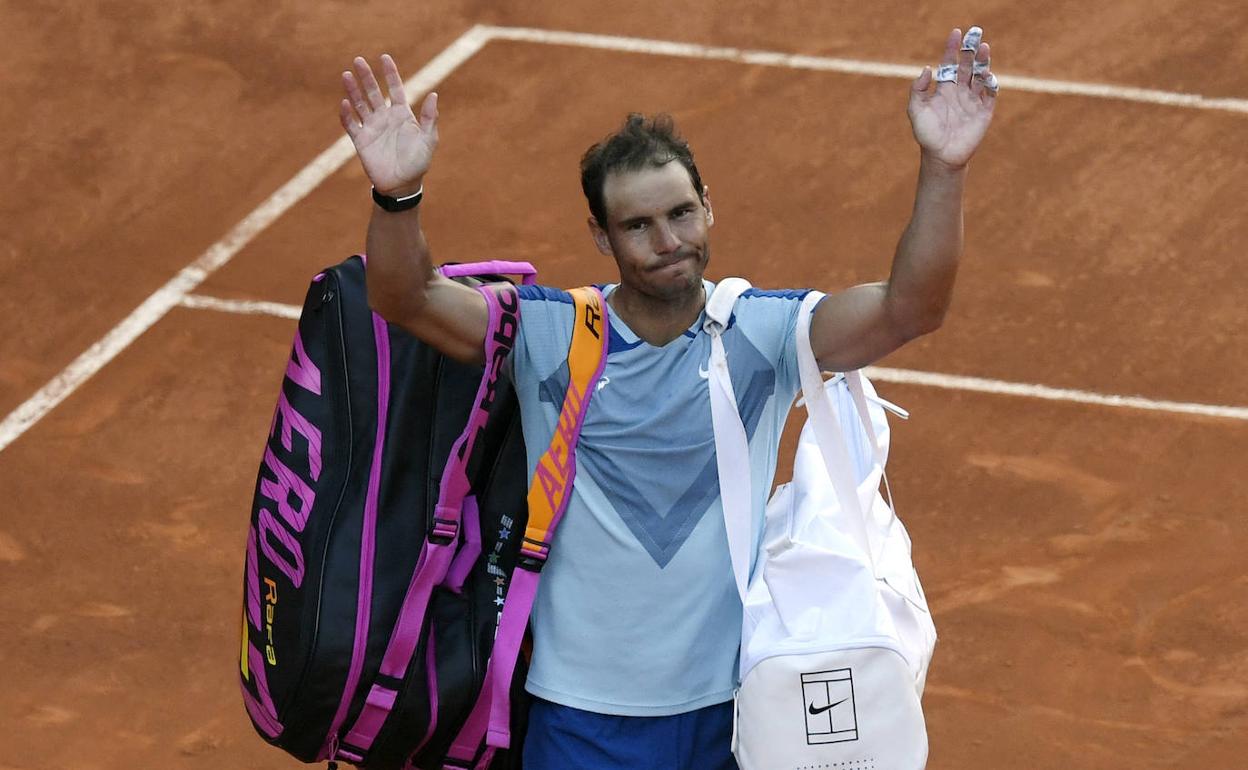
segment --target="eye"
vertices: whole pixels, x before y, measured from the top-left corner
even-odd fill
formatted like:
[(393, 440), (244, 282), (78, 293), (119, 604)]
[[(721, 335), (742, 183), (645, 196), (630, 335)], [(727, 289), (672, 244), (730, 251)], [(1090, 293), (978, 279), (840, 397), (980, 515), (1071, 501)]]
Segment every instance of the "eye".
[(693, 207), (685, 207), (677, 210), (673, 213), (673, 219), (684, 219), (693, 213)]
[(644, 231), (647, 225), (646, 221), (635, 221), (627, 224), (627, 230), (633, 232), (639, 232)]

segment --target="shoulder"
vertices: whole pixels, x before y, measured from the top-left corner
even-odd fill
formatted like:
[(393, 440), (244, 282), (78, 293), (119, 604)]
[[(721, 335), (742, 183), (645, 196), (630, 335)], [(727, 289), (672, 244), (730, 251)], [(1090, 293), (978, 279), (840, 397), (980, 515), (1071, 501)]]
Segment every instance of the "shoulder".
[(516, 289), (519, 300), (520, 344), (537, 352), (539, 357), (544, 358), (546, 354), (562, 356), (566, 354), (567, 343), (570, 338), (574, 323), (574, 300), (570, 292), (554, 287), (539, 285), (518, 285)]
[(793, 338), (802, 301), (810, 293), (810, 289), (752, 289), (742, 293), (735, 305), (725, 338), (726, 344), (737, 335), (775, 364), (784, 359)]
[(567, 291), (551, 287), (539, 285), (521, 285), (516, 287), (518, 295), (521, 301), (530, 302), (573, 304), (572, 295)]
[(768, 289), (750, 288), (741, 294), (738, 302), (747, 302), (800, 303), (813, 289)]
[(549, 331), (559, 331), (564, 327), (571, 328), (573, 299), (569, 292), (553, 287), (537, 285), (521, 285), (516, 287), (520, 305), (521, 328), (527, 326), (534, 330), (539, 327)]
[(758, 323), (768, 324), (774, 322), (783, 324), (795, 317), (803, 299), (813, 290), (809, 289), (763, 289), (751, 288), (741, 294), (734, 308), (733, 319), (745, 324)]

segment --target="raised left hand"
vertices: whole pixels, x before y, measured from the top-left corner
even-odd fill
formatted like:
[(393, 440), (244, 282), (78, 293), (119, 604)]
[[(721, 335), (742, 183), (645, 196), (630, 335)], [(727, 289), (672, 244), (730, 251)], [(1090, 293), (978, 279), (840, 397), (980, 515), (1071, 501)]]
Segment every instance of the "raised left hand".
[(990, 49), (988, 43), (975, 40), (979, 35), (968, 33), (969, 40), (964, 38), (960, 30), (955, 28), (948, 37), (940, 68), (936, 74), (927, 66), (913, 83), (908, 108), (914, 136), (924, 154), (952, 168), (962, 168), (967, 164), (982, 140), (992, 119), (997, 93), (996, 79), (989, 69)]

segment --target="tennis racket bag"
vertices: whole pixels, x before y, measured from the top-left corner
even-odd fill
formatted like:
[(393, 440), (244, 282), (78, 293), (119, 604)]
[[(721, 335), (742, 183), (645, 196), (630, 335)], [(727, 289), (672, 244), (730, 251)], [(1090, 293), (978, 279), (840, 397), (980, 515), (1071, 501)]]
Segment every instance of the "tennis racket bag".
[[(459, 742), (468, 767), (518, 768), (520, 752), (501, 750), (526, 727), (525, 661), (516, 662), (518, 636), (507, 651), (496, 649), (495, 638), (525, 532), (526, 462), (516, 399), (502, 366), (518, 330), (519, 304), (514, 287), (504, 282), (478, 285), (491, 310), (484, 367), (465, 365), (445, 357), (372, 312), (367, 301), (364, 258), (355, 256), (315, 277), (307, 293), (257, 479), (246, 550), (240, 667), (243, 700), (254, 726), (266, 740), (305, 762), (343, 760), (370, 768), (441, 768), (453, 742)], [(504, 717), (497, 752), (462, 730), (481, 700), (487, 669), (507, 656)], [(515, 262), (444, 268), (444, 274), (500, 273), (533, 275), (533, 267)]]

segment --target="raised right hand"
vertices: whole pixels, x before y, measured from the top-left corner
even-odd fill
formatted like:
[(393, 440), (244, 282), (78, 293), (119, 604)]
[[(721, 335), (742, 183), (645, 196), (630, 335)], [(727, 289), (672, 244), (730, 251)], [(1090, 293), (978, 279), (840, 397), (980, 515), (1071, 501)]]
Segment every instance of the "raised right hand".
[(430, 93), (424, 100), (418, 121), (408, 103), (402, 79), (392, 58), (384, 53), (381, 62), (389, 96), (388, 101), (366, 60), (358, 56), (353, 61), (353, 71), (344, 71), (342, 78), (346, 96), (340, 103), (340, 121), (352, 140), (365, 172), (378, 192), (395, 198), (417, 192), (430, 165), (437, 142), (437, 93)]

